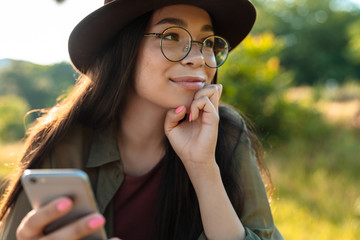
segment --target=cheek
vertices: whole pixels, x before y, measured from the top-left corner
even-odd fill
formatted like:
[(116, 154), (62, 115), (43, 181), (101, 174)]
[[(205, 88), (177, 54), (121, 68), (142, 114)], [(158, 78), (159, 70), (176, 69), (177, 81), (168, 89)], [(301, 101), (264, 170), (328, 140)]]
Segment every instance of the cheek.
[(143, 49), (145, 48), (140, 48), (139, 54), (138, 57), (136, 64), (135, 77), (135, 88), (139, 87), (139, 85), (141, 85), (145, 82), (141, 80), (145, 78), (147, 77), (145, 76), (150, 76), (151, 70), (152, 69), (151, 64), (151, 59), (148, 57), (149, 55), (146, 50)]
[(217, 69), (215, 68), (207, 68), (207, 74), (209, 81), (209, 83), (213, 83), (213, 80), (217, 71)]
[[(134, 82), (135, 80), (135, 90), (138, 94), (143, 95), (147, 95), (158, 88), (160, 83), (161, 85), (164, 74), (165, 68), (162, 55), (160, 50), (156, 48), (152, 48), (148, 47), (149, 48), (141, 48), (139, 52), (138, 59), (136, 64), (135, 77)], [(160, 56), (159, 54), (160, 51)]]
[(136, 65), (136, 72), (135, 76), (145, 76), (150, 77), (159, 72), (160, 68), (159, 66), (163, 66), (164, 65), (162, 53), (161, 53), (160, 49), (153, 47), (141, 47), (139, 51), (138, 59)]

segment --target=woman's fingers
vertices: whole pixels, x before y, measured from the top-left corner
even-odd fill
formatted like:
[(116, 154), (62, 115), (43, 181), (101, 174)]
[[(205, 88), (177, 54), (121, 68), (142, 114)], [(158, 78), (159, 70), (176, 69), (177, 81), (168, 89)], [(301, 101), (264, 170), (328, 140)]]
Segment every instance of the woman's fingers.
[(208, 85), (201, 89), (195, 94), (193, 102), (192, 102), (190, 111), (191, 115), (190, 119), (191, 121), (195, 121), (199, 117), (200, 113), (217, 113), (213, 115), (217, 117), (218, 119), (218, 107), (222, 91), (222, 85), (220, 84), (210, 84), (212, 85)]
[(72, 205), (72, 201), (68, 198), (59, 198), (36, 210), (33, 210), (26, 215), (20, 224), (17, 230), (17, 239), (21, 240), (22, 239), (32, 239), (36, 237), (42, 236), (42, 234), (44, 227), (55, 220), (64, 215), (71, 210)]
[(186, 113), (186, 107), (183, 105), (175, 109), (172, 109), (167, 112), (167, 115), (165, 119), (164, 130), (165, 130), (165, 134), (168, 135), (169, 132), (177, 126), (178, 126), (179, 122), (185, 117)]
[(59, 198), (36, 210), (29, 212), (22, 221), (17, 230), (17, 239), (20, 240), (34, 240), (32, 239), (46, 240), (50, 239), (55, 240), (59, 239), (60, 240), (65, 239), (72, 240), (79, 239), (88, 235), (96, 231), (105, 225), (105, 220), (103, 216), (97, 213), (90, 214), (80, 219), (70, 223), (63, 227), (45, 236), (43, 235), (43, 231), (46, 226), (55, 220), (61, 217), (70, 211), (72, 207), (72, 201), (68, 198)]
[(194, 96), (194, 100), (195, 100), (204, 96), (207, 96), (215, 107), (218, 108), (218, 103), (219, 103), (223, 88), (221, 84), (211, 84), (207, 85), (198, 91)]
[[(211, 120), (216, 119), (217, 121), (219, 117), (217, 112), (217, 108), (211, 101), (207, 96), (203, 96), (197, 99), (192, 102), (191, 107), (189, 121), (195, 121), (199, 118), (200, 114), (208, 114), (212, 115)], [(206, 118), (202, 119), (205, 121), (210, 118), (206, 117), (208, 116), (203, 116)]]
[(67, 225), (60, 229), (53, 232), (42, 238), (39, 239), (43, 240), (52, 239), (52, 240), (59, 239), (67, 239), (72, 240), (79, 239), (88, 235), (89, 235), (104, 226), (105, 222), (105, 218), (101, 215), (97, 213), (94, 213), (82, 218)]
[[(217, 117), (218, 107), (222, 91), (222, 84), (209, 84), (195, 93), (193, 102), (190, 107), (189, 121), (193, 121), (197, 119), (201, 111), (209, 112), (214, 112)], [(179, 125), (179, 122), (185, 118), (186, 112), (186, 107), (184, 106), (180, 106), (176, 109), (169, 110), (165, 119), (165, 134), (169, 133), (172, 129)]]

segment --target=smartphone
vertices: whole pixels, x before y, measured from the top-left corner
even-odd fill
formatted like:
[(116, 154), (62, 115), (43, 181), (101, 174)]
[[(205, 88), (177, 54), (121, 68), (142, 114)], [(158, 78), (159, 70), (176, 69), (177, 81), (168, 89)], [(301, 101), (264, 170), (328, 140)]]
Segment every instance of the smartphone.
[[(87, 174), (81, 170), (73, 169), (26, 169), (21, 177), (21, 181), (26, 194), (34, 210), (42, 206), (57, 198), (66, 196), (72, 199), (73, 203), (73, 208), (69, 213), (48, 225), (44, 230), (44, 234), (50, 233), (84, 216), (94, 212), (98, 212), (98, 211), (94, 197)], [(88, 236), (81, 239), (82, 240), (106, 240), (107, 238), (103, 228)]]

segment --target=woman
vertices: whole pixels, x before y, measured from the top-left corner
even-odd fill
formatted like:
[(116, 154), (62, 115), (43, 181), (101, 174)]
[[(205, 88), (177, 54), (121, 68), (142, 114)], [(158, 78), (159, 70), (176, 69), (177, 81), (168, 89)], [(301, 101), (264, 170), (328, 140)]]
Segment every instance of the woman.
[(27, 148), (21, 161), (19, 175), (27, 168), (80, 168), (89, 175), (101, 215), (91, 214), (48, 235), (43, 237), (43, 227), (71, 210), (72, 201), (65, 197), (57, 199), (36, 211), (31, 209), (19, 183), (19, 178), (15, 178), (8, 189), (2, 208), (1, 216), (4, 223), (3, 239), (43, 239), (79, 239), (105, 225), (108, 236), (115, 236), (126, 240), (143, 239), (282, 239), (273, 222), (264, 186), (261, 179), (251, 141), (251, 135), (240, 116), (228, 107), (219, 105), (222, 86), (216, 83), (216, 70), (226, 59), (229, 47), (228, 41), (233, 48), (248, 34), (255, 20), (254, 7), (246, 0), (225, 0), (220, 3), (215, 0), (182, 1), (178, 0), (115, 0), (105, 1), (105, 5), (80, 22), (70, 36), (69, 51), (73, 65), (82, 73), (72, 93), (40, 119), (29, 133)]

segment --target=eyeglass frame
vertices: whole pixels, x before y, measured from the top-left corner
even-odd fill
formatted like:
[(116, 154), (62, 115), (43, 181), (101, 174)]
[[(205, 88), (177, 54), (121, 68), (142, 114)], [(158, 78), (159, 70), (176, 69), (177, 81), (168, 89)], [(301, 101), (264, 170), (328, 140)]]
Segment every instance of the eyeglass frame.
[[(169, 61), (174, 62), (178, 62), (186, 58), (190, 52), (192, 48), (193, 43), (197, 43), (200, 47), (200, 52), (204, 58), (204, 56), (202, 52), (203, 47), (206, 40), (212, 37), (216, 37), (221, 39), (226, 43), (227, 47), (227, 53), (225, 58), (221, 64), (217, 66), (213, 67), (208, 65), (204, 59), (204, 61), (205, 65), (211, 68), (218, 68), (224, 64), (227, 59), (231, 48), (228, 41), (224, 38), (220, 36), (216, 35), (212, 35), (208, 36), (202, 41), (197, 41), (193, 40), (192, 36), (188, 30), (182, 27), (178, 26), (172, 26), (163, 30), (162, 33), (146, 33), (143, 35), (147, 37), (149, 36), (153, 36), (159, 38), (160, 38), (160, 45), (161, 51), (164, 57)], [(172, 60), (167, 57), (163, 51), (162, 42), (164, 34), (167, 30), (171, 29), (173, 29), (171, 28), (184, 30), (188, 35), (190, 38), (190, 46), (188, 49), (186, 54), (181, 58), (177, 60)]]

